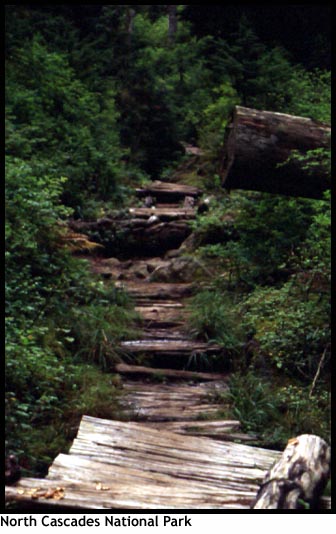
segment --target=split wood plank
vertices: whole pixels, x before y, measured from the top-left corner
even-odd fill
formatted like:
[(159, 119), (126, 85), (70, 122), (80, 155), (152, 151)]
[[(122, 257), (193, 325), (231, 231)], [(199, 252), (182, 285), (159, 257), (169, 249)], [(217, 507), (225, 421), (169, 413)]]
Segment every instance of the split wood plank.
[(196, 210), (192, 208), (185, 208), (181, 207), (177, 208), (171, 208), (157, 207), (153, 206), (152, 208), (135, 208), (133, 207), (128, 210), (130, 215), (135, 218), (144, 219), (148, 220), (150, 217), (155, 216), (161, 221), (179, 220), (194, 219), (196, 215)]
[(211, 373), (192, 371), (168, 369), (152, 368), (136, 365), (130, 365), (121, 363), (115, 366), (115, 371), (120, 374), (126, 375), (148, 377), (162, 377), (165, 379), (179, 379), (193, 381), (206, 381), (227, 380), (228, 376), (220, 373)]
[(151, 327), (162, 325), (179, 325), (184, 324), (188, 316), (188, 312), (184, 309), (168, 308), (161, 306), (150, 307), (146, 307), (136, 306), (135, 309), (139, 314), (142, 320), (147, 326), (151, 325)]
[(226, 441), (230, 441), (247, 443), (252, 441), (256, 441), (257, 437), (255, 435), (243, 433), (240, 430), (240, 421), (216, 421), (182, 421), (148, 422), (142, 423), (147, 426), (158, 429), (191, 436), (201, 436)]
[(159, 181), (155, 181), (141, 188), (137, 188), (136, 192), (139, 196), (143, 196), (150, 195), (162, 201), (162, 199), (176, 199), (178, 200), (187, 196), (197, 197), (201, 195), (202, 191), (198, 188), (193, 186), (189, 186), (184, 184), (163, 182)]
[(195, 284), (189, 283), (158, 283), (152, 282), (152, 283), (128, 281), (126, 282), (119, 281), (115, 284), (117, 289), (122, 289), (128, 292), (135, 299), (143, 298), (157, 300), (165, 300), (167, 299), (172, 300), (191, 296), (195, 290)]
[[(153, 429), (138, 423), (123, 423), (115, 421), (99, 420), (95, 418), (84, 416), (81, 423), (78, 434), (70, 450), (70, 455), (81, 456), (112, 465), (116, 465), (129, 468), (137, 468), (140, 464), (142, 471), (164, 474), (193, 481), (199, 481), (213, 485), (228, 491), (230, 487), (249, 489), (255, 489), (255, 485), (262, 474), (281, 454), (273, 451), (237, 444), (221, 442), (209, 439), (190, 436), (187, 441), (184, 436), (165, 431)], [(49, 472), (48, 478), (53, 478), (55, 462)]]
[(130, 416), (138, 420), (142, 420), (155, 422), (162, 421), (192, 421), (199, 420), (201, 417), (212, 418), (216, 417), (219, 412), (223, 410), (223, 405), (212, 401), (213, 397), (219, 392), (221, 393), (227, 390), (227, 384), (225, 381), (182, 384), (178, 383), (158, 384), (154, 383), (148, 384), (139, 384), (138, 382), (127, 381), (123, 383), (124, 391), (128, 393), (119, 401), (124, 408), (124, 415), (129, 410)]
[[(218, 345), (199, 342), (196, 342), (192, 340), (150, 339), (138, 339), (140, 340), (125, 341), (120, 343), (121, 349), (129, 354), (160, 354), (169, 356), (170, 355), (180, 357), (201, 355), (218, 354), (224, 349)], [(161, 322), (166, 322), (166, 319), (163, 321), (161, 315)]]

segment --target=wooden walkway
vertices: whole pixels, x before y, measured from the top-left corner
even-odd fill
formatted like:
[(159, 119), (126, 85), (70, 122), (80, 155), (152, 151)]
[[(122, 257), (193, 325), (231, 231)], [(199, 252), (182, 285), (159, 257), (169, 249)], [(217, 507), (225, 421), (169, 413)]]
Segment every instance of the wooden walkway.
[(195, 508), (226, 509), (245, 509), (250, 507), (260, 483), (266, 472), (279, 457), (281, 453), (239, 444), (223, 442), (207, 438), (181, 435), (168, 430), (159, 429), (140, 423), (129, 423), (101, 420), (84, 415), (77, 436), (68, 454), (60, 454), (51, 466), (47, 479), (24, 479), (16, 486), (6, 488), (6, 497), (37, 508), (52, 507), (58, 508), (113, 509), (191, 509)]
[[(6, 487), (6, 500), (25, 510), (50, 509), (58, 510), (95, 509), (230, 509), (237, 510), (250, 508), (265, 474), (280, 457), (280, 452), (266, 450), (248, 445), (254, 437), (241, 432), (239, 421), (224, 421), (219, 415), (223, 408), (217, 396), (227, 390), (227, 375), (201, 368), (202, 359), (221, 358), (225, 364), (225, 353), (219, 346), (194, 340), (188, 331), (186, 302), (196, 289), (187, 270), (177, 271), (178, 253), (166, 257), (92, 260), (93, 271), (113, 280), (117, 288), (127, 290), (133, 299), (140, 317), (141, 333), (139, 339), (122, 343), (120, 350), (133, 365), (122, 363), (116, 366), (115, 372), (122, 376), (124, 394), (122, 398), (123, 416), (132, 422), (109, 421), (84, 416), (69, 453), (58, 455), (51, 466), (46, 479), (21, 479), (16, 486)], [(186, 225), (189, 219), (195, 217), (195, 210), (181, 206), (186, 196), (197, 199), (201, 193), (199, 189), (177, 184), (156, 182), (136, 192), (139, 196), (154, 195), (160, 218), (149, 225), (156, 237), (156, 226), (161, 231), (174, 232), (171, 221), (176, 219)], [(136, 208), (128, 210), (143, 227), (156, 210), (146, 208)]]

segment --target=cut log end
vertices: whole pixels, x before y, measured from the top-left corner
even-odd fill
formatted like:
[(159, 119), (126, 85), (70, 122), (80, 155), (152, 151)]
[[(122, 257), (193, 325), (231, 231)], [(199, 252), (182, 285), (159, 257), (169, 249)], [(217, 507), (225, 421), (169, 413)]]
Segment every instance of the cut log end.
[(271, 470), (267, 473), (252, 509), (299, 509), (316, 507), (327, 483), (330, 473), (330, 448), (324, 440), (314, 435), (302, 435), (296, 438), (289, 440), (288, 444), (280, 459)]
[(281, 113), (263, 111), (237, 106), (227, 131), (224, 149), (224, 155), (221, 171), (223, 186), (228, 189), (240, 189), (253, 190), (297, 196), (320, 198), (325, 190), (330, 188), (330, 179), (323, 165), (315, 162), (314, 168), (307, 169), (299, 160), (291, 159), (289, 164), (288, 159), (293, 151), (297, 151), (300, 155), (304, 155), (310, 150), (329, 147), (331, 130), (329, 126), (304, 117), (299, 117)]

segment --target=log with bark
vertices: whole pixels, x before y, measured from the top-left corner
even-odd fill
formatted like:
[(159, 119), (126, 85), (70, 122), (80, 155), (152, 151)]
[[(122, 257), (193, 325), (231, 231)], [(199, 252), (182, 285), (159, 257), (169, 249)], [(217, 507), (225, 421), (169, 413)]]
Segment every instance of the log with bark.
[(302, 435), (296, 438), (289, 440), (288, 444), (280, 459), (266, 475), (265, 479), (259, 490), (253, 509), (293, 509), (316, 508), (328, 480), (330, 472), (330, 448), (325, 441), (315, 435)]
[(330, 182), (329, 173), (324, 164), (314, 157), (314, 165), (307, 168), (305, 163), (296, 158), (289, 158), (294, 150), (302, 156), (311, 150), (329, 147), (331, 129), (328, 125), (306, 118), (280, 113), (258, 110), (237, 106), (227, 130), (221, 171), (223, 186), (228, 189), (239, 189), (263, 191), (272, 193), (315, 198), (320, 198), (325, 190), (330, 188)]

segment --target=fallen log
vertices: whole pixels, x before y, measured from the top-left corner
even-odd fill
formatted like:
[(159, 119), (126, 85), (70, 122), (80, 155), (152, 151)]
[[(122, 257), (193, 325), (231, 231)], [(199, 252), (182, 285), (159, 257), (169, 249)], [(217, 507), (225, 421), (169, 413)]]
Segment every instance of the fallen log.
[(325, 190), (330, 188), (329, 172), (318, 158), (314, 158), (314, 165), (308, 169), (299, 159), (292, 158), (286, 163), (293, 150), (297, 151), (300, 155), (304, 155), (310, 150), (329, 147), (331, 129), (328, 125), (314, 121), (312, 119), (274, 112), (262, 111), (236, 106), (231, 122), (227, 130), (221, 172), (223, 186), (228, 189), (238, 189), (253, 190), (297, 196), (320, 198)]
[(315, 435), (302, 435), (296, 438), (289, 440), (288, 444), (280, 459), (271, 470), (267, 473), (258, 493), (253, 509), (293, 509), (316, 508), (328, 480), (330, 472), (330, 448), (325, 441)]

